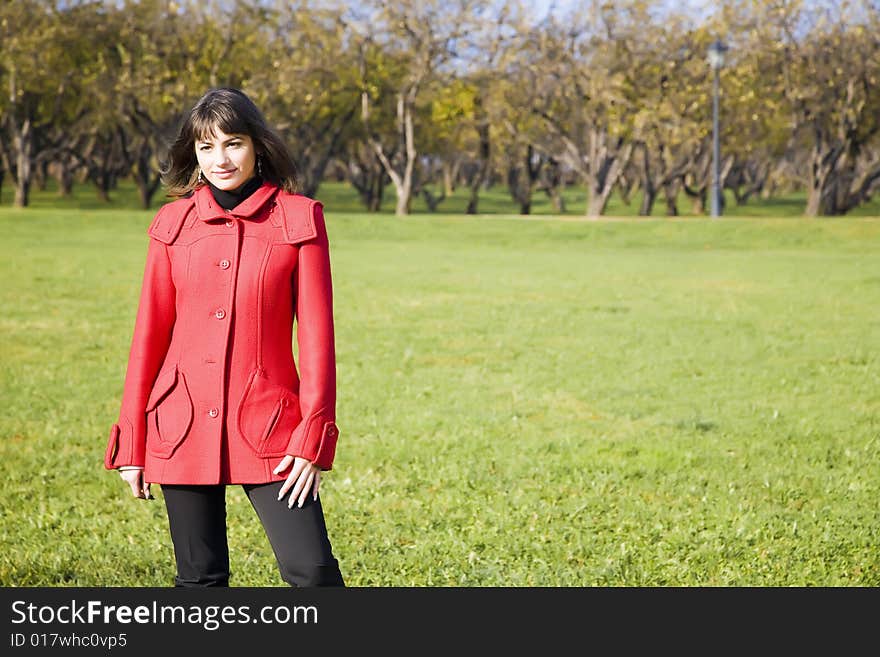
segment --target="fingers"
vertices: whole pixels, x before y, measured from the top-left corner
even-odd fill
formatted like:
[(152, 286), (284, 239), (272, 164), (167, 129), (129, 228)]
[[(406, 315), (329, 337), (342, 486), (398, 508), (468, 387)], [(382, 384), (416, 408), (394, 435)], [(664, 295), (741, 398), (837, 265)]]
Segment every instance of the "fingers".
[[(309, 492), (312, 488), (315, 475), (315, 471), (311, 468), (309, 468), (308, 473), (305, 479), (305, 483), (302, 485), (301, 492), (296, 496), (297, 504), (301, 508), (305, 502)], [(295, 493), (291, 495), (289, 505), (288, 503), (289, 508), (293, 506)], [(297, 486), (300, 483), (299, 480)]]
[[(311, 491), (313, 499), (317, 499), (317, 492), (320, 481), (320, 469), (309, 461), (301, 457), (295, 457), (289, 475), (279, 490), (278, 501), (282, 500), (286, 494), (290, 492), (288, 507), (292, 508), (296, 503), (301, 509)], [(284, 461), (276, 468), (276, 472), (283, 471)]]
[(152, 495), (150, 488), (151, 484), (146, 482), (144, 478), (144, 470), (130, 470), (120, 471), (120, 476), (130, 487), (132, 494), (135, 498), (148, 500), (155, 499)]
[(274, 470), (274, 474), (279, 474), (289, 467), (294, 461), (294, 456), (286, 455), (279, 464)]
[(138, 480), (140, 478), (133, 478), (128, 480), (133, 496), (137, 498), (143, 498), (143, 492)]
[(120, 471), (120, 476), (129, 486), (134, 497), (139, 498), (143, 498), (143, 491), (140, 483), (142, 471), (132, 470)]
[(279, 492), (278, 500), (280, 501), (291, 487), (298, 482), (300, 475), (305, 467), (309, 464), (305, 459), (295, 459), (291, 471)]

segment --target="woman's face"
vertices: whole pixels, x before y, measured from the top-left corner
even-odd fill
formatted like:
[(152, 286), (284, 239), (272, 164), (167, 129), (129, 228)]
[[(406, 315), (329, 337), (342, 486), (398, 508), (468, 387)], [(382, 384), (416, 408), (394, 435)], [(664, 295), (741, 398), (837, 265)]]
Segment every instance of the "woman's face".
[(227, 191), (235, 190), (253, 176), (256, 162), (256, 155), (253, 142), (250, 136), (242, 134), (225, 134), (220, 129), (215, 127), (213, 136), (209, 135), (195, 142), (195, 146), (198, 162), (204, 177), (218, 188)]

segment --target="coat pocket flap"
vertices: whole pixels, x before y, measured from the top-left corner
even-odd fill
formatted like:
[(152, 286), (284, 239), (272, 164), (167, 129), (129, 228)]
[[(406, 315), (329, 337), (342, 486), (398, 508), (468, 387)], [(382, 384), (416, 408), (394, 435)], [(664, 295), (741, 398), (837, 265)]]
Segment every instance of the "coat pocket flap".
[(151, 412), (159, 403), (175, 385), (177, 380), (177, 369), (175, 367), (160, 375), (157, 379), (154, 385), (146, 406), (145, 412)]
[(290, 389), (266, 378), (264, 370), (256, 370), (252, 374), (237, 411), (237, 421), (240, 434), (255, 452), (262, 457), (282, 455), (293, 431), (301, 419), (298, 398)]

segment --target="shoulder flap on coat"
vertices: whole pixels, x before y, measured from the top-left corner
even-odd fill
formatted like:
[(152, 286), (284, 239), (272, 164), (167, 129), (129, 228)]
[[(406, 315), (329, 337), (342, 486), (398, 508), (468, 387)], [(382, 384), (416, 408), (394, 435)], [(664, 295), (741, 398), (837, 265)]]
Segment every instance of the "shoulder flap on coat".
[(315, 238), (318, 234), (315, 216), (316, 208), (324, 207), (320, 202), (302, 195), (281, 193), (276, 201), (283, 214), (283, 226), (287, 243), (295, 244)]
[(178, 199), (162, 206), (148, 229), (148, 234), (153, 238), (167, 245), (173, 244), (177, 237), (190, 209), (194, 206), (194, 199), (191, 197)]

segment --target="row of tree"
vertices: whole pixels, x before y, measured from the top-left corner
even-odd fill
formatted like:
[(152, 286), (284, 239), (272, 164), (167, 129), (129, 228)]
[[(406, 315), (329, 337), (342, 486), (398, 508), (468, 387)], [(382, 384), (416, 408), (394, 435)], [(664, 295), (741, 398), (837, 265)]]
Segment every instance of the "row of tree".
[(565, 211), (562, 191), (571, 184), (588, 189), (587, 216), (602, 215), (613, 191), (640, 203), (640, 214), (650, 214), (658, 201), (674, 216), (683, 197), (703, 212), (712, 182), (711, 123), (712, 72), (705, 59), (709, 45), (720, 37), (730, 48), (721, 76), (721, 184), (740, 202), (794, 190), (806, 190), (805, 215), (840, 215), (868, 200), (880, 187), (880, 9), (877, 1), (720, 0), (712, 16), (701, 19), (657, 1), (583, 2), (565, 14), (532, 15), (527, 2), (484, 3), (473, 0), (365, 0), (352, 8), (345, 2), (240, 0), (126, 0), (119, 2), (40, 0), (10, 0), (0, 6), (0, 181), (15, 186), (14, 204), (26, 207), (31, 186), (54, 176), (63, 195), (77, 181), (90, 181), (104, 198), (123, 177), (134, 180), (145, 208), (160, 188), (159, 165), (183, 112), (210, 86), (234, 86), (246, 90), (290, 143), (300, 169), (302, 192), (313, 196), (327, 177), (346, 180), (357, 189), (367, 210), (380, 209), (387, 186), (396, 189), (396, 214), (407, 214), (417, 194), (434, 210), (458, 187), (468, 194), (468, 212), (477, 212), (481, 190), (492, 184), (504, 183), (523, 214), (529, 212), (535, 193), (548, 194), (559, 211)]

